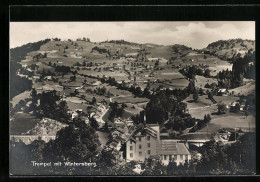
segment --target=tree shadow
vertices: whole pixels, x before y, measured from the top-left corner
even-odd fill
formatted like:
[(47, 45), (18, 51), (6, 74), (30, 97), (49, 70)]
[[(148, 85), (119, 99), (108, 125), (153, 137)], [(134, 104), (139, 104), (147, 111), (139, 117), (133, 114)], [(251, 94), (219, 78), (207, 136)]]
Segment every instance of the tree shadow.
[(225, 113), (214, 112), (212, 113), (210, 114), (212, 115), (224, 115)]
[(197, 103), (193, 100), (189, 100), (186, 102), (191, 103)]

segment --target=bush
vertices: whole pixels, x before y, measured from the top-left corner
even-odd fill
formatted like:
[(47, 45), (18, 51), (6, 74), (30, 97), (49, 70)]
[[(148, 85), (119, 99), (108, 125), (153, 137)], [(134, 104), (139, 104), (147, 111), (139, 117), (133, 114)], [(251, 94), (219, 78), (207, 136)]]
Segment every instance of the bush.
[(219, 103), (218, 104), (218, 113), (221, 114), (225, 114), (227, 110), (227, 108), (226, 104), (225, 104), (221, 102)]

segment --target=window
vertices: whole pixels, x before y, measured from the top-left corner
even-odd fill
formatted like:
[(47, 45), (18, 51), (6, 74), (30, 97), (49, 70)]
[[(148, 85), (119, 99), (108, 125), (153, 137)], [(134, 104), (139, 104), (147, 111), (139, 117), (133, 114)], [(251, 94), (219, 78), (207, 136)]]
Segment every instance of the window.
[(165, 154), (164, 156), (164, 160), (167, 160), (167, 156)]
[(130, 157), (133, 158), (133, 153), (130, 153)]
[(177, 160), (177, 155), (174, 155), (174, 159)]
[(183, 160), (183, 155), (180, 155), (180, 159)]
[(147, 140), (150, 140), (150, 136), (147, 136)]
[(142, 145), (139, 145), (139, 149), (142, 149)]
[(150, 150), (148, 150), (147, 153), (150, 154)]
[(139, 155), (140, 156), (142, 156), (142, 152), (140, 150)]
[(147, 147), (150, 147), (150, 143), (147, 143)]
[(131, 145), (133, 143), (131, 139), (130, 142)]
[(141, 137), (139, 137), (139, 141), (141, 141)]
[(188, 159), (188, 155), (187, 154), (185, 158), (186, 158), (187, 161)]
[(133, 150), (133, 146), (130, 146), (130, 150)]
[(172, 155), (169, 155), (169, 160), (172, 160)]

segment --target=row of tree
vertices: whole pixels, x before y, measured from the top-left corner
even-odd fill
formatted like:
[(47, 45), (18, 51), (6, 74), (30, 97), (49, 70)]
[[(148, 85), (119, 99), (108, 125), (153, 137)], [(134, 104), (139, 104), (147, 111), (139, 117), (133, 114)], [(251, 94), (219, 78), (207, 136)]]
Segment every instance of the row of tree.
[[(62, 129), (58, 132), (56, 139), (46, 143), (40, 140), (35, 141), (29, 145), (26, 145), (22, 143), (11, 143), (10, 152), (10, 172), (13, 174), (27, 174), (34, 175), (36, 174), (73, 175), (139, 175), (132, 170), (135, 168), (137, 163), (133, 161), (128, 163), (119, 163), (117, 151), (107, 146), (101, 148), (96, 132), (92, 127), (81, 122)], [(178, 165), (172, 159), (167, 166), (163, 165), (160, 160), (147, 159), (141, 166), (142, 170), (141, 175), (149, 176), (152, 175), (190, 176), (199, 175), (222, 175), (239, 174), (246, 175), (255, 174), (255, 161), (256, 156), (255, 149), (255, 134), (251, 133), (246, 133), (238, 139), (235, 143), (228, 145), (212, 140), (204, 144), (199, 150), (201, 154), (201, 158), (199, 159), (194, 158), (188, 162)], [(93, 162), (97, 165), (89, 167), (81, 167), (69, 166), (71, 167), (60, 166), (56, 167), (52, 165), (51, 167), (32, 167), (31, 161), (44, 162), (48, 161), (61, 163), (70, 161), (73, 162)]]

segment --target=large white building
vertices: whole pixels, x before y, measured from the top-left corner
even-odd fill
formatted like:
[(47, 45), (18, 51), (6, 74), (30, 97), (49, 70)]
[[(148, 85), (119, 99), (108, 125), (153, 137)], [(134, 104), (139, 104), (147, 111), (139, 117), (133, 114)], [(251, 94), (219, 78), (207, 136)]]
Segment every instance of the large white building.
[(139, 127), (132, 136), (127, 142), (126, 149), (126, 160), (127, 162), (134, 161), (138, 161), (143, 162), (148, 158), (152, 157), (153, 158), (160, 158), (163, 164), (168, 165), (169, 161), (173, 160), (174, 161), (179, 165), (181, 163), (185, 163), (183, 162), (188, 161), (191, 159), (191, 155), (188, 149), (184, 143), (179, 143), (175, 140), (161, 140), (160, 137), (160, 130), (159, 125), (155, 124), (147, 124), (142, 127)]

